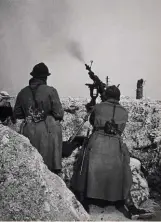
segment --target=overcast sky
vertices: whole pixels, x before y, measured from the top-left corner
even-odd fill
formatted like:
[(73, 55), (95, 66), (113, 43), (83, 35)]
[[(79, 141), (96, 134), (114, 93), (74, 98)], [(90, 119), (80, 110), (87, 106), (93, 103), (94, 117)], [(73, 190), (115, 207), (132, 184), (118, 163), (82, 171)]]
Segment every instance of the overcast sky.
[(5, 90), (14, 95), (22, 88), (27, 85), (30, 78), (29, 74), (36, 63), (43, 62), (47, 64), (52, 75), (48, 78), (48, 84), (53, 86), (57, 89), (60, 96), (88, 97), (89, 93), (85, 83), (91, 82), (85, 69), (83, 62), (77, 58), (71, 53), (70, 46), (72, 42), (77, 43), (78, 56), (88, 63), (93, 60), (93, 69), (103, 82), (108, 74), (111, 84), (120, 84), (120, 88), (123, 95), (135, 97), (136, 83), (138, 79), (142, 78), (146, 80), (144, 95), (153, 99), (161, 99), (161, 4), (161, 0), (58, 0), (0, 0), (0, 90)]

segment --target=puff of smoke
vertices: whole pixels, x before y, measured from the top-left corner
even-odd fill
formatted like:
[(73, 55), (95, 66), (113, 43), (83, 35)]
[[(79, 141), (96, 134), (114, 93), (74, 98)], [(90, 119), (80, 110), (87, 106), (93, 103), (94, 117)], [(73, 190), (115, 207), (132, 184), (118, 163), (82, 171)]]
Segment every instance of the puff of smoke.
[(70, 54), (72, 56), (77, 59), (81, 62), (85, 63), (84, 60), (84, 58), (81, 45), (77, 42), (75, 41), (69, 41), (67, 44), (67, 50)]

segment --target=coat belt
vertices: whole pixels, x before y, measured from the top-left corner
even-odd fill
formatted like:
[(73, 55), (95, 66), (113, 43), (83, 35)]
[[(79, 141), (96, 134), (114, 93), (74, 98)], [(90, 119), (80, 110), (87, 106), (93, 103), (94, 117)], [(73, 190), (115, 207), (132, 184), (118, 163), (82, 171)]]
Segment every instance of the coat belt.
[[(105, 129), (105, 127), (103, 126), (99, 126), (101, 127), (94, 127), (94, 131), (93, 129), (94, 133), (96, 131), (104, 131)], [(114, 136), (121, 136), (121, 131), (117, 130), (116, 129), (117, 133), (117, 134), (107, 133), (103, 132), (107, 135)]]

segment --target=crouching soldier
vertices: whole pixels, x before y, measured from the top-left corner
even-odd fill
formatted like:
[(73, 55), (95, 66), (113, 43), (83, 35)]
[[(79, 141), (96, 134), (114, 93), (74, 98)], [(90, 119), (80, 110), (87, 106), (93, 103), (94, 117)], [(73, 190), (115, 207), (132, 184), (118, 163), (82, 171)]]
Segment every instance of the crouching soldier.
[(11, 120), (13, 124), (16, 122), (14, 117), (13, 115), (13, 111), (10, 101), (10, 97), (8, 93), (4, 91), (1, 91), (0, 94), (0, 122), (4, 125), (8, 125), (10, 121)]
[[(125, 128), (126, 124), (128, 120), (128, 113), (124, 107), (120, 105), (120, 90), (115, 86), (109, 86), (106, 90), (106, 101), (100, 103), (95, 105), (89, 119), (93, 127), (93, 132), (89, 139), (85, 154), (80, 152), (71, 183), (72, 190), (73, 190), (88, 211), (88, 204), (92, 203), (97, 204), (106, 205), (112, 202), (126, 217), (131, 218), (131, 215), (125, 204), (127, 199), (129, 196), (130, 190), (132, 183), (132, 174), (129, 163), (130, 163), (130, 156), (128, 150), (126, 146), (122, 140), (122, 134)], [(85, 199), (84, 202), (82, 196), (84, 195)]]
[(29, 82), (29, 85), (21, 90), (18, 95), (16, 101), (14, 109), (14, 114), (17, 119), (25, 119), (21, 129), (21, 133), (25, 136), (28, 137), (31, 143), (39, 152), (42, 155), (44, 162), (52, 172), (59, 174), (61, 170), (62, 166), (61, 162), (62, 156), (62, 131), (60, 122), (63, 118), (64, 112), (56, 89), (47, 85), (47, 78), (50, 74), (47, 67), (44, 63), (40, 63), (35, 66), (30, 74), (32, 77)]

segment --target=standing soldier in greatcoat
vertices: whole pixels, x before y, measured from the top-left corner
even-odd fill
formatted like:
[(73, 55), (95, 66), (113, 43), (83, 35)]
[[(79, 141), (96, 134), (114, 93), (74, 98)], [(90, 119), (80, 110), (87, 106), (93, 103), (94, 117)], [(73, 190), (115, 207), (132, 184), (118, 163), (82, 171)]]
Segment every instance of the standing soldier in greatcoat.
[(44, 162), (52, 172), (59, 174), (61, 170), (62, 166), (61, 162), (62, 158), (62, 130), (60, 122), (63, 118), (64, 112), (56, 89), (47, 85), (47, 78), (50, 74), (47, 66), (43, 63), (40, 63), (35, 66), (30, 74), (32, 77), (29, 82), (29, 85), (21, 90), (18, 95), (16, 101), (14, 109), (14, 114), (17, 119), (24, 119), (24, 122), (21, 128), (21, 132), (24, 136), (28, 137), (31, 143), (39, 152), (42, 155)]

